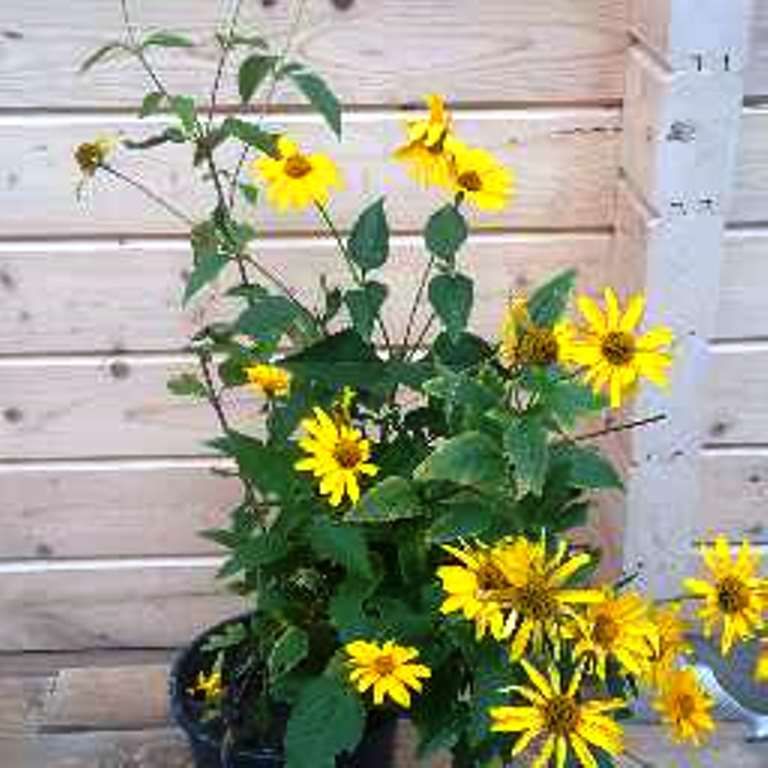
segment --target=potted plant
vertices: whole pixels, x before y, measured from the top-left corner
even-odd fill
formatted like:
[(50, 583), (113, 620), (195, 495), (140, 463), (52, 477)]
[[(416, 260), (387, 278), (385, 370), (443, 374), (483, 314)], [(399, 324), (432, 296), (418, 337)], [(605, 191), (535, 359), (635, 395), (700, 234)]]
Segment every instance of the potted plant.
[[(126, 39), (107, 44), (87, 60), (86, 68), (123, 54), (138, 60), (151, 85), (138, 114), (167, 116), (167, 126), (147, 139), (95, 139), (76, 148), (84, 184), (97, 174), (136, 187), (187, 227), (194, 259), (183, 294), (185, 305), (215, 285), (236, 308), (228, 318), (200, 327), (189, 342), (200, 365), (169, 382), (172, 393), (208, 401), (221, 431), (208, 445), (229, 460), (243, 488), (227, 527), (202, 532), (227, 553), (219, 574), (222, 585), (243, 596), (244, 613), (207, 631), (179, 656), (171, 678), (172, 712), (191, 740), (199, 766), (287, 766), (291, 768), (394, 765), (390, 747), (397, 722), (406, 715), (416, 729), (420, 756), (450, 749), (456, 766), (496, 766), (530, 751), (539, 765), (611, 765), (625, 750), (621, 726), (639, 692), (649, 690), (675, 738), (698, 743), (712, 728), (712, 701), (686, 666), (684, 598), (696, 601), (709, 632), (723, 622), (722, 652), (759, 630), (766, 605), (766, 583), (746, 542), (734, 561), (724, 539), (703, 551), (709, 578), (689, 581), (687, 597), (654, 607), (626, 578), (619, 583), (593, 583), (600, 552), (571, 541), (567, 533), (586, 524), (594, 493), (623, 486), (617, 471), (594, 443), (603, 434), (645, 425), (662, 416), (600, 427), (603, 412), (621, 407), (646, 380), (663, 386), (672, 359), (673, 333), (663, 326), (643, 329), (643, 295), (622, 299), (609, 287), (598, 302), (584, 294), (573, 297), (575, 273), (569, 270), (499, 308), (499, 336), (485, 339), (469, 330), (474, 293), (468, 268), (467, 233), (484, 212), (514, 204), (514, 174), (499, 158), (461, 137), (441, 96), (429, 95), (426, 111), (406, 124), (401, 146), (381, 148), (414, 177), (413, 196), (433, 186), (444, 199), (423, 224), (423, 263), (395, 266), (415, 271), (405, 305), (388, 284), (390, 228), (385, 197), (361, 200), (362, 211), (348, 234), (336, 227), (331, 202), (344, 177), (332, 158), (303, 145), (265, 116), (277, 85), (297, 88), (341, 139), (343, 111), (327, 83), (288, 54), (238, 27), (236, 14), (220, 42), (220, 60), (208, 105), (169, 91), (151, 63), (152, 49), (194, 46), (188, 38), (166, 31), (139, 38), (126, 17)], [(317, 302), (286, 282), (258, 253), (255, 223), (264, 205), (284, 211), (313, 210), (335, 243), (347, 279), (320, 282)], [(149, 150), (182, 143), (215, 201), (206, 216), (194, 217), (120, 169), (120, 153)], [(220, 117), (215, 109), (224, 71), (236, 59), (243, 116)], [(252, 419), (234, 423), (227, 404), (233, 392), (245, 390)]]

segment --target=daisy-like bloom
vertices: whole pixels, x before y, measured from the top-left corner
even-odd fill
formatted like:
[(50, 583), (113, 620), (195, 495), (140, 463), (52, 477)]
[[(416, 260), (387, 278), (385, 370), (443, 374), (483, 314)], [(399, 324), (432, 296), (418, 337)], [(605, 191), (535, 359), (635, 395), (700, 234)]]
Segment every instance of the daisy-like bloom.
[(314, 407), (314, 418), (303, 419), (301, 425), (309, 435), (299, 440), (299, 446), (311, 456), (300, 460), (294, 465), (297, 470), (313, 472), (314, 476), (320, 480), (320, 493), (329, 496), (329, 504), (334, 507), (339, 506), (346, 495), (354, 505), (360, 498), (359, 475), (376, 476), (379, 467), (369, 461), (371, 453), (370, 441), (364, 438), (361, 432), (343, 420), (333, 420), (322, 408)]
[(503, 209), (507, 204), (514, 191), (514, 178), (512, 172), (499, 162), (492, 153), (482, 148), (468, 147), (456, 139), (449, 136), (445, 143), (446, 150), (452, 158), (452, 166), (451, 187), (456, 194), (483, 211), (498, 211)]
[(191, 694), (202, 694), (206, 704), (213, 704), (218, 702), (221, 698), (223, 691), (222, 677), (219, 669), (214, 668), (207, 676), (203, 671), (199, 671), (195, 684), (187, 691)]
[(681, 670), (671, 670), (665, 675), (660, 687), (658, 696), (653, 703), (654, 709), (660, 713), (662, 720), (668, 728), (673, 740), (680, 743), (690, 742), (697, 746), (701, 744), (703, 738), (714, 730), (714, 724), (711, 712), (714, 702), (702, 689), (697, 680), (695, 673), (690, 668)]
[(502, 590), (509, 586), (504, 576), (494, 563), (491, 550), (483, 545), (461, 549), (446, 545), (444, 549), (460, 561), (463, 565), (449, 565), (438, 567), (437, 574), (447, 595), (441, 606), (441, 613), (446, 614), (461, 611), (465, 618), (475, 623), (476, 637), (479, 641), (489, 631), (496, 640), (504, 640), (504, 628), (505, 620), (500, 603), (488, 596), (496, 590)]
[(759, 654), (755, 669), (755, 679), (759, 682), (764, 682), (768, 683), (768, 639), (763, 639), (760, 654)]
[(572, 327), (566, 322), (557, 323), (553, 328), (535, 325), (530, 317), (526, 298), (514, 298), (507, 306), (500, 331), (499, 357), (501, 364), (508, 368), (518, 366), (548, 366), (561, 361), (561, 351), (568, 348), (572, 335)]
[(602, 590), (570, 588), (566, 585), (576, 573), (591, 562), (591, 555), (584, 552), (568, 558), (568, 543), (561, 541), (556, 552), (549, 557), (545, 541), (532, 542), (521, 536), (508, 543), (493, 550), (493, 561), (509, 586), (489, 591), (487, 597), (497, 601), (506, 612), (505, 634), (512, 637), (510, 655), (512, 660), (520, 660), (532, 642), (536, 649), (542, 649), (545, 637), (557, 649), (560, 644), (560, 637), (563, 627), (578, 618), (574, 606), (603, 602), (604, 596)]
[(103, 166), (111, 153), (115, 150), (116, 142), (114, 138), (106, 136), (99, 136), (92, 141), (83, 143), (76, 148), (74, 155), (77, 164), (84, 176), (93, 176), (99, 168)]
[(667, 370), (671, 363), (670, 345), (674, 341), (671, 329), (659, 326), (640, 335), (636, 330), (643, 316), (645, 307), (645, 297), (638, 293), (630, 299), (624, 311), (620, 308), (616, 293), (609, 287), (604, 291), (605, 311), (601, 310), (591, 298), (585, 295), (578, 296), (577, 305), (587, 324), (569, 346), (567, 351), (570, 361), (586, 368), (584, 380), (592, 385), (595, 392), (609, 390), (611, 407), (620, 407), (627, 394), (634, 391), (640, 379), (644, 378), (661, 387), (667, 386)]
[(246, 368), (246, 373), (249, 383), (270, 398), (286, 396), (290, 390), (291, 374), (286, 370), (273, 365), (263, 364), (257, 364), (257, 365)]
[(687, 624), (681, 613), (681, 606), (677, 604), (670, 604), (660, 607), (654, 607), (651, 611), (651, 618), (656, 627), (658, 635), (658, 650), (654, 657), (649, 681), (655, 685), (659, 685), (665, 674), (671, 670), (678, 659), (682, 656), (688, 655), (692, 650), (690, 643), (686, 640)]
[(534, 768), (548, 768), (553, 764), (561, 768), (568, 763), (572, 751), (582, 768), (597, 768), (598, 763), (592, 752), (592, 747), (597, 747), (615, 758), (623, 752), (623, 733), (620, 725), (608, 714), (624, 707), (627, 703), (620, 699), (584, 700), (579, 696), (582, 673), (581, 668), (577, 669), (566, 688), (556, 667), (551, 667), (546, 676), (524, 659), (521, 663), (530, 681), (530, 685), (510, 687), (526, 702), (518, 705), (494, 707), (490, 709), (491, 731), (502, 733), (520, 733), (511, 751), (512, 757), (516, 757), (525, 751), (536, 738), (543, 738), (541, 750), (532, 764)]
[(753, 551), (746, 539), (742, 543), (734, 560), (727, 541), (724, 536), (718, 536), (713, 546), (703, 545), (699, 549), (711, 580), (689, 578), (684, 581), (685, 588), (695, 596), (704, 600), (698, 614), (703, 623), (705, 637), (710, 637), (716, 625), (722, 622), (721, 653), (727, 656), (735, 642), (750, 638), (755, 632), (761, 630), (764, 624), (763, 616), (768, 604), (768, 593), (765, 582), (758, 576), (759, 554)]
[(444, 100), (438, 95), (432, 94), (425, 97), (430, 112), (428, 118), (408, 122), (407, 128), (407, 142), (394, 151), (394, 158), (404, 162), (410, 175), (423, 186), (436, 185), (446, 187), (451, 187), (453, 172), (453, 158), (446, 145), (447, 140), (452, 134), (451, 116), (445, 107)]
[(408, 709), (411, 703), (409, 688), (420, 693), (423, 687), (421, 680), (431, 678), (431, 670), (426, 665), (415, 663), (420, 653), (416, 648), (399, 645), (392, 641), (388, 641), (381, 645), (375, 642), (358, 640), (346, 644), (344, 648), (349, 657), (348, 664), (350, 668), (349, 679), (361, 694), (373, 687), (373, 703), (380, 706), (388, 695), (394, 702)]
[(327, 156), (319, 153), (303, 154), (297, 143), (286, 136), (280, 136), (277, 143), (277, 156), (262, 156), (252, 162), (250, 169), (255, 180), (263, 182), (267, 185), (267, 198), (281, 211), (288, 209), (301, 210), (316, 203), (324, 205), (328, 201), (329, 189), (341, 187), (341, 177), (335, 163)]
[(628, 592), (617, 595), (605, 589), (605, 601), (589, 606), (585, 617), (577, 620), (576, 639), (573, 651), (574, 657), (594, 663), (595, 670), (600, 679), (605, 680), (607, 659), (612, 657), (629, 673), (639, 677), (650, 673), (652, 659), (658, 654), (659, 645), (658, 630), (650, 616), (648, 603), (636, 592)]

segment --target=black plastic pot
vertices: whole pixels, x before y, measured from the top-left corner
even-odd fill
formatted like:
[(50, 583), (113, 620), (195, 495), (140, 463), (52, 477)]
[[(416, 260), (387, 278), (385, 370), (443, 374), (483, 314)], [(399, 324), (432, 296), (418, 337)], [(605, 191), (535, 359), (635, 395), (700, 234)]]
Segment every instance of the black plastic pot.
[[(172, 665), (169, 682), (170, 705), (172, 716), (187, 736), (197, 768), (284, 768), (285, 763), (281, 747), (282, 733), (271, 734), (266, 745), (235, 746), (230, 750), (222, 751), (223, 731), (214, 724), (202, 722), (199, 718), (199, 708), (187, 692), (193, 684), (199, 670), (204, 667), (204, 656), (200, 650), (211, 635), (218, 634), (228, 625), (249, 620), (249, 615), (245, 614), (231, 618), (210, 628), (179, 653)], [(398, 719), (393, 717), (382, 722), (370, 723), (362, 742), (354, 754), (337, 759), (337, 768), (393, 768), (394, 745)]]

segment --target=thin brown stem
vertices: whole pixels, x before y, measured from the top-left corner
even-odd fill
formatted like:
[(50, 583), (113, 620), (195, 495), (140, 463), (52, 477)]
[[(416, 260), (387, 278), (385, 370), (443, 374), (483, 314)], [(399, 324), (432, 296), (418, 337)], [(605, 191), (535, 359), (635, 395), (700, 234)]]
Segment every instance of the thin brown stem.
[(402, 344), (402, 352), (404, 357), (408, 352), (408, 344), (418, 308), (421, 302), (428, 278), (433, 268), (435, 261), (435, 255), (430, 253), (430, 257), (424, 269), (410, 310)]
[(141, 193), (161, 207), (175, 218), (183, 222), (190, 227), (194, 226), (194, 220), (187, 214), (168, 201), (159, 194), (142, 182), (129, 176), (123, 172), (108, 164), (103, 164), (99, 167), (107, 173), (141, 192)]
[(414, 342), (407, 359), (411, 359), (416, 353), (423, 343), (437, 317), (436, 313), (432, 312), (422, 329), (419, 335)]
[(152, 81), (156, 89), (165, 96), (168, 97), (169, 93), (157, 74), (149, 63), (136, 37), (132, 22), (128, 11), (127, 0), (121, 0), (121, 7), (124, 24), (131, 48), (133, 52)]
[(656, 415), (642, 419), (626, 422), (584, 434), (572, 437), (571, 440), (575, 442), (591, 439), (609, 434), (646, 426), (666, 420), (667, 414), (656, 414)]
[(235, 4), (229, 21), (226, 39), (222, 41), (222, 51), (218, 63), (211, 91), (209, 108), (208, 113), (208, 131), (210, 131), (213, 122), (215, 110), (217, 105), (217, 99), (224, 71), (232, 46), (232, 39), (236, 30), (242, 6), (242, 0), (235, 0)]

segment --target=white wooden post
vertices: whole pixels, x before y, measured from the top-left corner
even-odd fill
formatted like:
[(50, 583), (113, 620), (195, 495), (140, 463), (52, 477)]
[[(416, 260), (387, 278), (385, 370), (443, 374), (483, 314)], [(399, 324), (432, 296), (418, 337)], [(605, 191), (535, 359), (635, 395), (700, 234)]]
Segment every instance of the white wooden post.
[(648, 295), (648, 322), (670, 324), (677, 339), (671, 389), (666, 393), (645, 386), (636, 405), (636, 416), (667, 413), (667, 422), (632, 434), (633, 461), (628, 490), (624, 558), (627, 571), (641, 565), (644, 584), (658, 595), (678, 592), (680, 576), (691, 567), (694, 522), (700, 506), (698, 456), (703, 434), (703, 402), (708, 340), (712, 335), (718, 296), (722, 241), (742, 106), (743, 78), (751, 0), (631, 0), (631, 32), (634, 39), (627, 56), (621, 184), (613, 270), (627, 288), (644, 288)]

